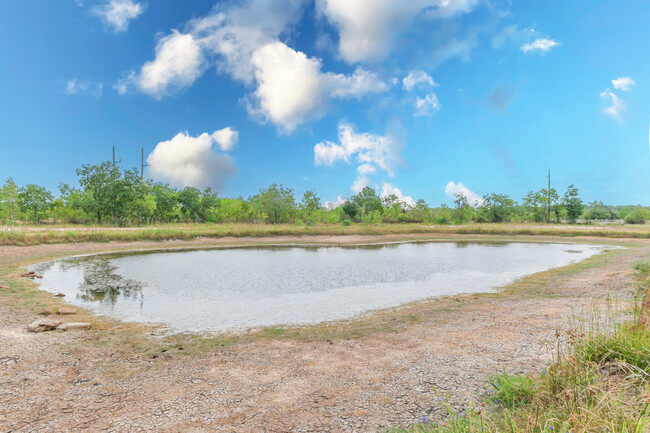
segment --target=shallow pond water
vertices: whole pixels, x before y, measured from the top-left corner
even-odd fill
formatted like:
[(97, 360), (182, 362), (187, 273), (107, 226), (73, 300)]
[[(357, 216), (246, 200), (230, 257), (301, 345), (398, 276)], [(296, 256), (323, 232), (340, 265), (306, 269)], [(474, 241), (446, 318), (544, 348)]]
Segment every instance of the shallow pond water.
[(100, 314), (127, 321), (162, 323), (172, 331), (236, 330), (286, 324), (307, 324), (350, 318), (373, 310), (392, 307), (424, 298), (462, 293), (490, 292), (523, 276), (580, 261), (602, 251), (602, 247), (586, 245), (522, 243), (421, 242), (349, 247), (249, 247), (95, 256), (67, 259), (37, 264), (31, 268), (45, 276), (41, 281), (41, 289), (65, 294), (66, 303), (82, 306)]

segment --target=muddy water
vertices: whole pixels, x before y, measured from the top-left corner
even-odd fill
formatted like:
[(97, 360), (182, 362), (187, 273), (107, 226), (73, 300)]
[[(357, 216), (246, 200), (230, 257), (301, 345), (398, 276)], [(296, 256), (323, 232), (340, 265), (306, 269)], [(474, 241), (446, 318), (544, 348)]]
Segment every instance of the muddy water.
[(597, 246), (556, 244), (430, 242), (351, 247), (256, 247), (149, 253), (61, 260), (36, 265), (32, 268), (43, 274), (41, 289), (64, 293), (66, 302), (88, 308), (94, 312), (127, 321), (163, 323), (172, 331), (233, 330), (287, 324), (306, 324), (349, 318), (377, 309), (387, 308), (424, 298), (470, 292), (489, 292), (523, 276), (580, 261), (599, 252), (602, 248)]

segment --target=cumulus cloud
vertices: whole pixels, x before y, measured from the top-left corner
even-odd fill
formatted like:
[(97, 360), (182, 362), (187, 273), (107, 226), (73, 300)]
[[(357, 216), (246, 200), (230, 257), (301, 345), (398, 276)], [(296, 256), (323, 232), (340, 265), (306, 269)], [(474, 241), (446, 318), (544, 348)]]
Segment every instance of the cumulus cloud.
[(358, 192), (364, 187), (369, 185), (368, 175), (379, 169), (387, 173), (391, 178), (394, 174), (397, 166), (400, 162), (399, 152), (404, 140), (395, 133), (388, 133), (384, 136), (368, 133), (357, 133), (352, 125), (342, 121), (339, 125), (338, 134), (339, 143), (327, 141), (319, 143), (314, 146), (314, 159), (315, 165), (333, 166), (338, 160), (349, 164), (352, 162), (356, 162), (358, 176), (351, 188), (354, 193)]
[(145, 11), (146, 7), (144, 4), (135, 2), (131, 0), (111, 0), (104, 4), (95, 6), (91, 9), (91, 13), (99, 18), (108, 26), (112, 28), (115, 33), (126, 31), (130, 22), (137, 18)]
[(402, 81), (404, 89), (410, 92), (417, 87), (426, 87), (424, 88), (438, 87), (439, 85), (435, 82), (431, 76), (424, 71), (420, 70), (411, 71)]
[(614, 119), (618, 121), (622, 120), (622, 114), (625, 109), (625, 105), (622, 99), (621, 99), (608, 88), (600, 94), (601, 99), (605, 101), (607, 105), (604, 109), (605, 114)]
[(317, 0), (317, 11), (339, 30), (339, 53), (344, 60), (351, 63), (383, 60), (390, 52), (393, 42), (397, 35), (407, 27), (418, 14), (422, 13), (428, 18), (448, 18), (458, 14), (470, 12), (481, 0), (358, 0), (354, 1), (344, 0)]
[(101, 98), (103, 91), (103, 84), (97, 82), (86, 80), (72, 79), (66, 83), (65, 93), (72, 95), (82, 93), (86, 93), (96, 98)]
[(181, 132), (168, 141), (159, 142), (147, 159), (151, 176), (156, 179), (164, 180), (173, 185), (181, 187), (191, 186), (199, 188), (211, 187), (217, 191), (221, 191), (227, 178), (235, 175), (237, 171), (233, 158), (227, 154), (215, 151), (213, 147), (217, 143), (223, 150), (223, 145), (219, 142), (225, 135), (224, 131), (230, 128), (226, 128), (211, 134), (205, 133), (193, 138), (186, 132)]
[(302, 0), (249, 0), (240, 4), (227, 7), (219, 6), (208, 15), (188, 22), (185, 33), (173, 32), (158, 42), (155, 59), (146, 63), (137, 74), (132, 72), (113, 86), (122, 94), (132, 85), (141, 91), (158, 99), (192, 84), (204, 71), (207, 64), (213, 64), (221, 71), (253, 89), (246, 99), (249, 112), (259, 120), (272, 122), (281, 133), (290, 134), (301, 124), (321, 118), (326, 112), (332, 99), (357, 99), (369, 94), (387, 91), (389, 87), (375, 73), (359, 67), (352, 74), (338, 74), (322, 71), (321, 59), (311, 57), (286, 45), (278, 39), (300, 15)]
[(624, 91), (629, 91), (633, 88), (632, 87), (636, 85), (635, 81), (630, 77), (620, 77), (611, 81), (615, 89), (621, 90)]
[(415, 109), (414, 116), (433, 116), (434, 112), (439, 111), (442, 107), (438, 100), (437, 96), (433, 93), (429, 93), (423, 98), (417, 97), (415, 101)]
[(511, 44), (518, 46), (521, 51), (525, 53), (539, 53), (544, 54), (554, 47), (559, 46), (560, 42), (549, 37), (545, 34), (531, 27), (519, 28), (515, 25), (509, 25), (492, 38), (491, 43), (493, 48), (498, 49)]
[(222, 151), (230, 151), (238, 141), (238, 132), (230, 127), (226, 127), (213, 133), (212, 136), (215, 141), (220, 147)]
[(524, 44), (519, 49), (525, 53), (536, 53), (534, 52), (544, 53), (555, 47), (561, 44), (557, 41), (552, 39), (544, 38), (539, 38), (532, 42)]
[(416, 201), (412, 197), (404, 195), (398, 188), (389, 183), (384, 183), (382, 187), (381, 197), (385, 198), (391, 195), (396, 196), (398, 200), (402, 205), (402, 207), (407, 208), (414, 208), (416, 205)]
[(124, 78), (118, 81), (113, 87), (121, 94), (127, 93), (129, 87), (133, 85), (140, 91), (153, 97), (159, 99), (175, 91), (188, 87), (203, 73), (205, 60), (200, 46), (191, 34), (183, 34), (174, 29), (172, 33), (160, 39), (157, 44), (155, 59), (144, 64), (138, 73), (131, 72)]
[(340, 194), (335, 202), (329, 201), (325, 201), (324, 206), (327, 210), (332, 210), (341, 206), (347, 202), (347, 200), (342, 196)]
[(445, 193), (449, 198), (455, 199), (457, 195), (463, 195), (467, 200), (468, 204), (474, 207), (480, 207), (483, 203), (483, 199), (477, 194), (468, 188), (461, 182), (456, 183), (451, 180), (445, 187)]
[(322, 73), (320, 60), (307, 57), (304, 53), (296, 51), (281, 42), (273, 42), (262, 47), (253, 53), (253, 63), (257, 88), (254, 93), (255, 104), (249, 108), (253, 112), (259, 114), (279, 127), (283, 133), (292, 133), (297, 126), (311, 120), (318, 119), (324, 115), (330, 98), (338, 98), (359, 97), (367, 93), (386, 91), (389, 87), (374, 74), (358, 68), (353, 75), (347, 76), (340, 74)]

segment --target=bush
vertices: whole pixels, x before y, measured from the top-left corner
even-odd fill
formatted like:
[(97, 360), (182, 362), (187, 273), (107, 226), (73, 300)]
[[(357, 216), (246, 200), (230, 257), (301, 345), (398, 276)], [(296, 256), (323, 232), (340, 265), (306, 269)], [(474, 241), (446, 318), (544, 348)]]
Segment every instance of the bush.
[(624, 220), (625, 224), (644, 224), (645, 222), (644, 215), (643, 217), (642, 213), (635, 210), (628, 214), (626, 216)]
[(445, 225), (449, 224), (449, 220), (447, 217), (443, 216), (440, 216), (435, 219), (435, 224), (441, 225)]
[(350, 219), (345, 219), (342, 223), (343, 226), (350, 226), (352, 222), (351, 221)]

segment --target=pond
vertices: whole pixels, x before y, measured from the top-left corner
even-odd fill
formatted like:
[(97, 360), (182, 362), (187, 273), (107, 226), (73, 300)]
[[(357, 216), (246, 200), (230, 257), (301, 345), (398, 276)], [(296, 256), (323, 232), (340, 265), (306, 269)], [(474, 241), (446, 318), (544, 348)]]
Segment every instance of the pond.
[(374, 310), (388, 308), (426, 298), (463, 293), (490, 292), (523, 276), (580, 261), (601, 251), (603, 247), (588, 245), (521, 243), (418, 242), (348, 247), (307, 247), (303, 246), (226, 248), (80, 257), (41, 263), (30, 268), (42, 274), (41, 289), (66, 294), (65, 301), (120, 320), (163, 324), (171, 332), (240, 330), (265, 326), (308, 324), (351, 318)]

